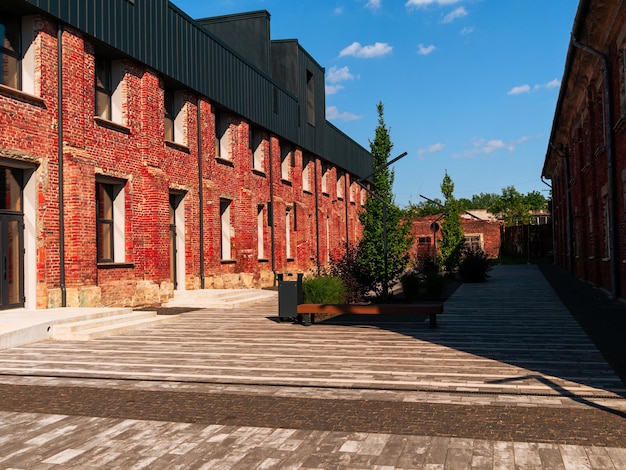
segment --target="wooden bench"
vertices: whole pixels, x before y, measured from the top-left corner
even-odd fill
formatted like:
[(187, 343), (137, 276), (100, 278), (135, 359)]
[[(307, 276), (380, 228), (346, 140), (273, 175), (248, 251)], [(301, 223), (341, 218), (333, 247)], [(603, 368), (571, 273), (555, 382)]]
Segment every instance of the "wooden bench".
[(369, 315), (380, 314), (429, 314), (429, 328), (436, 328), (437, 324), (437, 315), (443, 313), (443, 303), (438, 303), (411, 304), (384, 304), (380, 305), (366, 304), (301, 304), (297, 305), (297, 314), (303, 318), (304, 325), (309, 325), (314, 319), (314, 314), (365, 314)]

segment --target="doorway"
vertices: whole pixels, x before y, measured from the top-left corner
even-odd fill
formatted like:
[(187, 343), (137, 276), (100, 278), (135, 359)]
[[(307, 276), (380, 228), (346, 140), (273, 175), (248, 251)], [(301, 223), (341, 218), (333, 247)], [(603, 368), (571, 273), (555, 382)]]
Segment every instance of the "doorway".
[(24, 225), (23, 202), (23, 170), (0, 166), (0, 310), (24, 307), (25, 300), (24, 295)]

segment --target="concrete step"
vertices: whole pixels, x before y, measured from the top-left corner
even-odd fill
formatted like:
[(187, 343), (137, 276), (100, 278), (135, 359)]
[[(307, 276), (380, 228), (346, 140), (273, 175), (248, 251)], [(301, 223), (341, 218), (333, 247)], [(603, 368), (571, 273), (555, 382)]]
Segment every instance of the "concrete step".
[(203, 290), (197, 290), (177, 291), (172, 299), (162, 306), (167, 307), (192, 307), (206, 309), (216, 309), (225, 310), (234, 309), (253, 304), (257, 302), (277, 298), (277, 292), (273, 291), (256, 289), (205, 289)]
[(146, 311), (132, 311), (129, 313), (125, 313), (103, 316), (91, 319), (54, 325), (52, 329), (52, 339), (58, 340), (79, 341), (85, 341), (102, 337), (120, 334), (140, 328), (176, 321), (179, 317), (179, 315), (157, 316), (156, 312)]

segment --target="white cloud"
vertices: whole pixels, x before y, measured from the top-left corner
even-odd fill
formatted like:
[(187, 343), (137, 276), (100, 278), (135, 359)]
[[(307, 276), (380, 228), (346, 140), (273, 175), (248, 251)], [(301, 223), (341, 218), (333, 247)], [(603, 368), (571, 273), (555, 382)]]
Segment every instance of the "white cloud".
[(423, 160), (425, 155), (427, 154), (434, 153), (441, 151), (445, 147), (444, 144), (440, 143), (436, 143), (426, 148), (419, 149), (418, 152), (418, 159)]
[[(532, 91), (535, 92), (544, 89), (550, 90), (556, 88), (560, 87), (561, 83), (557, 78), (551, 81), (544, 84), (537, 84), (532, 87)], [(516, 86), (507, 92), (508, 95), (516, 95), (523, 94), (531, 92), (531, 85), (525, 84), (520, 86)]]
[(448, 5), (452, 5), (458, 3), (463, 0), (408, 0), (405, 5), (408, 9), (418, 8), (422, 8), (434, 4), (441, 6)]
[(381, 4), (382, 0), (368, 0), (367, 4), (364, 6), (367, 8), (374, 10), (381, 8)]
[(546, 84), (545, 87), (548, 89), (559, 88), (561, 84), (561, 81), (557, 79), (554, 79)]
[(361, 119), (361, 116), (352, 113), (346, 112), (339, 112), (336, 106), (330, 106), (326, 108), (326, 119), (330, 120), (334, 120), (349, 121)]
[(392, 46), (386, 43), (377, 42), (372, 45), (363, 46), (358, 42), (354, 42), (345, 48), (340, 52), (339, 57), (350, 56), (361, 58), (368, 58), (381, 57), (388, 54), (392, 51)]
[(460, 34), (463, 35), (468, 35), (474, 32), (474, 28), (472, 27), (465, 27), (461, 30)]
[(490, 140), (482, 139), (474, 139), (472, 143), (472, 148), (463, 152), (464, 153), (453, 155), (457, 158), (471, 158), (477, 155), (488, 155), (500, 150), (506, 150), (510, 153), (514, 152), (517, 147), (534, 138), (530, 136), (523, 136), (507, 143), (501, 139), (494, 139)]
[(468, 14), (467, 10), (463, 7), (462, 6), (457, 8), (450, 13), (445, 16), (444, 17), (442, 21), (444, 23), (451, 23), (455, 21), (457, 19), (467, 16)]
[(326, 80), (330, 83), (337, 83), (342, 81), (351, 80), (354, 78), (350, 72), (348, 67), (346, 66), (340, 68), (336, 66), (332, 66), (326, 73)]
[(529, 93), (531, 88), (528, 84), (524, 84), (524, 85), (514, 87), (506, 94), (511, 95), (517, 95), (527, 93)]
[(334, 13), (337, 15), (341, 15), (343, 12), (343, 7), (338, 7), (334, 9)]
[(436, 48), (434, 45), (424, 46), (423, 44), (419, 44), (418, 47), (418, 54), (423, 55), (428, 55), (433, 52)]
[(332, 95), (337, 93), (345, 88), (343, 85), (335, 84), (337, 85), (332, 85), (326, 84), (325, 87), (325, 91), (326, 95)]

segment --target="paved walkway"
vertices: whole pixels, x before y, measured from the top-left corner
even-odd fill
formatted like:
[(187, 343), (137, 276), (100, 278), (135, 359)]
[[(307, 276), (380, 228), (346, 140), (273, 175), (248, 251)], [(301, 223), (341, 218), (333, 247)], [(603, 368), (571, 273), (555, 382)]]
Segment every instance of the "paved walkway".
[(499, 266), (487, 284), (463, 284), (447, 302), (436, 330), (429, 329), (426, 322), (407, 322), (405, 318), (341, 317), (308, 327), (276, 321), (276, 300), (231, 312), (195, 311), (183, 314), (180, 322), (89, 342), (41, 342), (0, 352), (0, 468), (355, 468), (485, 468), (561, 468), (626, 469), (626, 388), (535, 266)]

